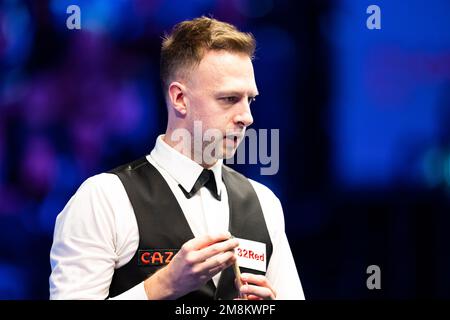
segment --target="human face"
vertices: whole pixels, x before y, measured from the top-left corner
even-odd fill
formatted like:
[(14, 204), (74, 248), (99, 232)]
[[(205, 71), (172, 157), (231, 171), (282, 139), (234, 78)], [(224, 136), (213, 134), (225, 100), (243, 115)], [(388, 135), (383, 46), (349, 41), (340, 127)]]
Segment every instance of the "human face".
[(189, 128), (193, 130), (195, 122), (201, 123), (203, 134), (208, 130), (213, 129), (221, 134), (214, 142), (202, 140), (203, 149), (212, 142), (219, 152), (213, 154), (214, 158), (232, 157), (245, 134), (245, 129), (253, 123), (250, 107), (252, 102), (258, 94), (251, 58), (246, 54), (212, 50), (207, 52), (197, 67), (192, 70), (186, 83), (186, 97), (187, 109), (186, 120)]

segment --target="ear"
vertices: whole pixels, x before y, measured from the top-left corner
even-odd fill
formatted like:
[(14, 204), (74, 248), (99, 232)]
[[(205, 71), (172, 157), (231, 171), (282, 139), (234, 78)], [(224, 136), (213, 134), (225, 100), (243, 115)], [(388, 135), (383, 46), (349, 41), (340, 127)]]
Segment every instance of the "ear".
[(168, 92), (168, 96), (171, 107), (175, 109), (176, 113), (181, 114), (179, 115), (185, 116), (187, 112), (187, 107), (185, 99), (185, 86), (178, 82), (173, 82), (169, 85)]

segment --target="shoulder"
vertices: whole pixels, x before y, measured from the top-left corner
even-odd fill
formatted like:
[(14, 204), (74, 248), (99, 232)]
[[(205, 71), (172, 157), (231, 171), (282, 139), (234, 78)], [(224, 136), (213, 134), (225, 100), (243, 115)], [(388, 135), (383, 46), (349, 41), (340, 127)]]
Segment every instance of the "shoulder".
[(248, 180), (251, 184), (257, 194), (259, 198), (263, 198), (268, 201), (275, 203), (280, 203), (279, 199), (271, 189), (265, 185), (255, 180), (248, 178), (247, 177)]
[(55, 230), (55, 239), (62, 241), (66, 241), (68, 237), (79, 239), (101, 239), (113, 246), (116, 241), (122, 239), (117, 237), (118, 234), (128, 234), (133, 227), (134, 217), (133, 211), (125, 190), (120, 180), (116, 175), (108, 173), (102, 173), (88, 178), (84, 181), (59, 214), (56, 219)]
[(71, 198), (68, 203), (69, 205), (73, 202), (82, 202), (86, 205), (94, 206), (100, 201), (112, 201), (117, 194), (121, 194), (125, 191), (121, 182), (119, 178), (115, 174), (107, 173), (101, 173), (90, 177), (83, 181)]
[(117, 189), (121, 186), (121, 182), (119, 178), (116, 174), (110, 173), (101, 173), (96, 175), (95, 175), (88, 178), (81, 184), (77, 192), (101, 192), (105, 193), (109, 191), (113, 191)]
[(261, 206), (266, 223), (268, 229), (272, 239), (276, 239), (284, 231), (285, 227), (285, 223), (283, 211), (281, 203), (279, 199), (272, 190), (263, 184), (252, 179), (247, 179), (253, 187), (256, 193)]
[(115, 213), (118, 211), (122, 211), (129, 206), (128, 196), (124, 187), (121, 181), (117, 175), (112, 173), (101, 173), (90, 177), (84, 181), (77, 191), (74, 197), (77, 197), (92, 208), (97, 208), (104, 212), (110, 212)]
[(276, 225), (280, 228), (284, 229), (284, 216), (282, 207), (281, 203), (279, 199), (272, 190), (263, 184), (252, 179), (248, 178), (256, 193), (265, 217), (266, 221), (270, 224)]
[(260, 201), (262, 201), (272, 203), (278, 205), (280, 204), (280, 200), (270, 188), (260, 182), (257, 181), (247, 177), (233, 169), (229, 167), (224, 165), (225, 170), (249, 181), (256, 193)]
[(253, 188), (257, 196), (259, 201), (270, 233), (273, 234), (280, 230), (284, 230), (284, 218), (283, 211), (281, 203), (279, 199), (271, 189), (262, 183), (252, 179), (246, 177), (240, 173), (226, 166), (223, 166), (227, 169), (224, 169), (228, 171), (238, 175), (243, 178), (247, 179)]
[(114, 211), (118, 204), (126, 197), (126, 193), (122, 184), (116, 175), (108, 173), (101, 173), (87, 178), (78, 188), (59, 215), (59, 219), (65, 216), (64, 220), (71, 219), (90, 219), (104, 215), (108, 215), (108, 212)]

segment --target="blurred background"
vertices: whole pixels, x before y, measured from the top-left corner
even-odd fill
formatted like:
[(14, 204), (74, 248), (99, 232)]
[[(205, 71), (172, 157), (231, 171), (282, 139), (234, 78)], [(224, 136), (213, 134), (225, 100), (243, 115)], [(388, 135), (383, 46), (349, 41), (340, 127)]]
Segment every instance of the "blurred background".
[[(375, 299), (450, 298), (450, 79), (450, 2), (446, 0), (374, 1), (329, 0), (307, 1), (268, 0), (51, 0), (33, 1), (1, 0), (0, 5), (0, 299), (48, 299), (49, 253), (56, 216), (85, 179), (150, 152), (157, 136), (165, 130), (166, 112), (159, 82), (159, 50), (163, 33), (182, 20), (207, 15), (229, 22), (255, 35), (258, 45), (254, 66), (260, 95), (253, 108), (254, 128), (280, 129), (280, 170), (275, 176), (260, 176), (260, 165), (234, 165), (236, 169), (270, 187), (281, 200), (284, 208), (287, 232), (307, 299)], [(381, 7), (381, 30), (368, 30), (366, 8), (373, 3)], [(81, 30), (68, 30), (66, 8), (73, 3), (81, 8)], [(381, 267), (381, 290), (368, 290), (366, 268), (373, 264)]]

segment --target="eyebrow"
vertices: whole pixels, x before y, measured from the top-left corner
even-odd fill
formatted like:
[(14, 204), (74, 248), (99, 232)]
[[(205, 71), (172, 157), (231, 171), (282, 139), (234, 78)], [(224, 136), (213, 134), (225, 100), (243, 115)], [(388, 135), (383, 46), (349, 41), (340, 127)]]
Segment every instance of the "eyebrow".
[[(231, 90), (232, 91), (219, 91), (214, 94), (217, 96), (241, 96), (246, 94), (246, 92), (239, 91), (235, 91)], [(249, 94), (247, 95), (250, 97), (255, 97), (259, 95), (259, 93), (257, 90), (256, 92), (252, 92)]]

